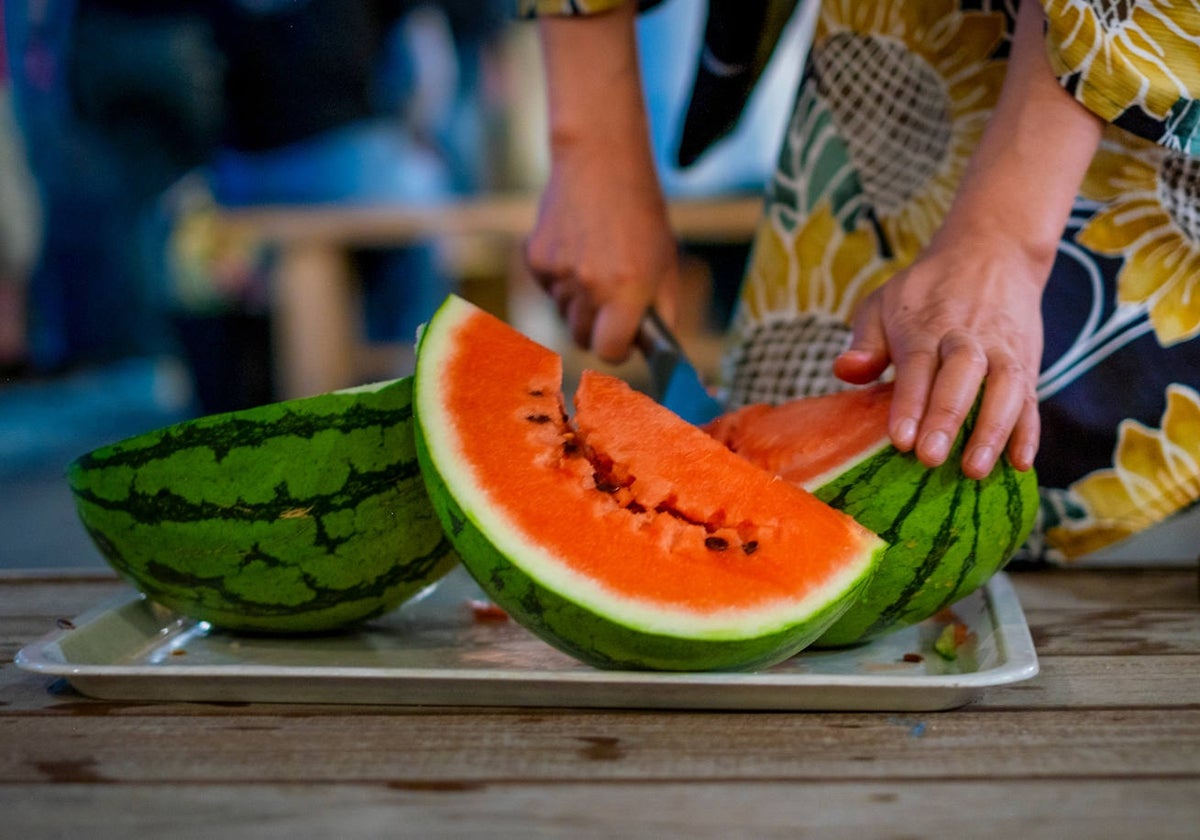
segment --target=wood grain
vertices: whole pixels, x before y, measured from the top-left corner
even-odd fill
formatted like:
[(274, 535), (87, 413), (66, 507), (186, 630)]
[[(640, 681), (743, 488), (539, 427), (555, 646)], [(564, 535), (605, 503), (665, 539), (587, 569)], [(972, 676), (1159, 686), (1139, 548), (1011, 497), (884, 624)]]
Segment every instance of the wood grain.
[(1200, 611), (1193, 570), (1092, 571), (1066, 570), (1013, 575), (1039, 649), (1041, 672), (1035, 679), (987, 691), (980, 702), (956, 711), (915, 714), (696, 713), (261, 704), (99, 702), (81, 696), (63, 681), (18, 671), (11, 662), (17, 648), (124, 588), (105, 576), (0, 579), (0, 786), (5, 836), (119, 838), (132, 836), (281, 838), (378, 836), (447, 837), (752, 837), (1193, 838), (1200, 823)]
[(22, 785), (0, 786), (7, 830), (14, 838), (79, 837), (91, 840), (125, 840), (136, 835), (184, 840), (251, 836), (259, 840), (295, 840), (299, 838), (548, 838), (675, 838), (726, 840), (733, 838), (852, 840), (898, 838), (948, 838), (1046, 840), (1153, 837), (1157, 840), (1193, 840), (1196, 790), (1192, 780), (1029, 782), (892, 781), (868, 782), (559, 783), (553, 784), (429, 782), (415, 785), (401, 780), (364, 785), (205, 784), (181, 786), (170, 783), (115, 786), (97, 783), (43, 786), (36, 798)]

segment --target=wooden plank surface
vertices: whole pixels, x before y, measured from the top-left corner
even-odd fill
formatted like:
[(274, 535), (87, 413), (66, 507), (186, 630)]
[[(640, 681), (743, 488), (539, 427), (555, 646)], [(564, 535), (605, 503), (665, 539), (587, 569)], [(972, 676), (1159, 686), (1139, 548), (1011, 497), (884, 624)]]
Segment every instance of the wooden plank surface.
[(4, 836), (338, 837), (387, 835), (402, 825), (410, 837), (668, 837), (1195, 837), (1200, 820), (1200, 612), (1195, 569), (1122, 571), (1061, 570), (1012, 574), (1039, 649), (1042, 673), (1027, 682), (989, 690), (980, 702), (957, 711), (915, 714), (680, 713), (546, 709), (489, 709), (257, 704), (99, 702), (80, 696), (64, 683), (15, 670), (11, 659), (19, 647), (122, 589), (124, 584), (103, 575), (0, 578), (0, 802), (5, 803)]
[[(374, 247), (391, 246), (427, 237), (488, 236), (522, 241), (532, 230), (536, 219), (538, 196), (516, 194), (483, 196), (421, 206), (341, 207), (337, 206), (267, 207), (223, 210), (222, 220), (237, 230), (283, 244), (302, 242), (310, 244), (328, 243), (343, 247)], [(668, 205), (669, 220), (675, 233), (684, 240), (715, 242), (744, 242), (750, 239), (761, 217), (763, 198), (759, 193), (712, 198), (671, 200)]]
[(34, 798), (26, 785), (0, 785), (6, 830), (18, 838), (73, 837), (102, 840), (144, 837), (184, 840), (251, 836), (259, 840), (295, 840), (299, 838), (536, 838), (651, 838), (799, 840), (876, 840), (880, 838), (959, 838), (1013, 840), (1195, 839), (1195, 813), (1196, 786), (1192, 780), (1100, 781), (1083, 779), (1049, 784), (1037, 781), (1004, 784), (939, 780), (931, 782), (677, 782), (521, 784), (500, 782), (411, 784), (401, 780), (366, 785), (172, 784), (109, 785), (101, 783), (44, 786)]
[(333, 715), (258, 706), (252, 711), (181, 716), (150, 706), (135, 715), (106, 715), (77, 704), (58, 714), (0, 716), (0, 736), (8, 746), (0, 759), (0, 783), (73, 782), (360, 782), (443, 780), (559, 783), (568, 780), (773, 780), (777, 781), (884, 780), (1172, 779), (1200, 777), (1200, 709), (1015, 711), (914, 714), (797, 714), (510, 711)]

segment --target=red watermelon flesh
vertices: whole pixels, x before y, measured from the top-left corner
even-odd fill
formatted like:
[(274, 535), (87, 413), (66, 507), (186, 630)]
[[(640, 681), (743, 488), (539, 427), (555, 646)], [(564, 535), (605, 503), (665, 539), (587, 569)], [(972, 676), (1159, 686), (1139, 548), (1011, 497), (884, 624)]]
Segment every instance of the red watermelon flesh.
[[(593, 500), (593, 507), (622, 525), (613, 531), (624, 538), (605, 545), (605, 555), (596, 557), (595, 573), (608, 585), (633, 597), (651, 589), (687, 608), (722, 609), (803, 598), (837, 577), (844, 565), (860, 551), (867, 533), (848, 517), (830, 516), (831, 510), (808, 493), (798, 493), (742, 459), (728, 457), (729, 450), (619, 380), (589, 371), (583, 377), (576, 395), (576, 428), (587, 446), (597, 485), (618, 488)], [(645, 539), (651, 539), (662, 550), (653, 567), (643, 563)]]
[(746, 459), (781, 478), (813, 491), (845, 471), (848, 465), (889, 446), (888, 420), (893, 390), (892, 383), (888, 382), (865, 388), (794, 400), (775, 406), (760, 404), (750, 405), (722, 416), (704, 427), (709, 434)]
[(576, 395), (575, 418), (567, 418), (561, 393), (561, 358), (457, 297), (449, 299), (422, 334), (417, 373), (417, 416), (423, 469), (433, 502), (466, 567), (494, 600), (528, 628), (581, 660), (605, 667), (711, 669), (758, 667), (782, 659), (809, 643), (842, 612), (862, 589), (884, 547), (870, 531), (800, 488), (773, 477), (621, 381), (598, 373), (585, 372)]

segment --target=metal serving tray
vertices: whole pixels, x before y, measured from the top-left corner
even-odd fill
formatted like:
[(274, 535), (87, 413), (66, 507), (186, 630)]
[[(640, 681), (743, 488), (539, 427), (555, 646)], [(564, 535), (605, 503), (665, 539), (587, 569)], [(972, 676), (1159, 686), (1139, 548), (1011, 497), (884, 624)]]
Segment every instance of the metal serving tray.
[(354, 632), (297, 638), (240, 635), (217, 630), (152, 603), (133, 590), (85, 613), (17, 653), (16, 664), (23, 669), (68, 680), (81, 693), (98, 698), (149, 701), (223, 701), (357, 704), (766, 710), (942, 710), (973, 702), (988, 688), (1032, 678), (1038, 671), (1037, 657), (1021, 607), (1009, 580), (1003, 573), (952, 609), (972, 634), (955, 661), (946, 661), (933, 651), (933, 643), (944, 625), (932, 619), (854, 649), (804, 652), (768, 670), (752, 673), (671, 673), (596, 670), (558, 652), (513, 622), (479, 609), (480, 591), (461, 568), (415, 601)]

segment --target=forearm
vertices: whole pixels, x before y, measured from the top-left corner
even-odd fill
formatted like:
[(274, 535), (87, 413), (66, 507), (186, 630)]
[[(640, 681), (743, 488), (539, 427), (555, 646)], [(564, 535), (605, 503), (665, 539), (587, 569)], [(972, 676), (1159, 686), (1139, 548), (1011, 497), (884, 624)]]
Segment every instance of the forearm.
[(654, 168), (638, 61), (635, 25), (636, 3), (627, 2), (612, 11), (581, 17), (542, 17), (538, 23), (548, 87), (549, 140), (552, 157), (558, 158), (578, 154), (618, 156), (625, 158), (624, 164)]
[(1049, 268), (1082, 179), (1099, 142), (1104, 123), (1069, 95), (1054, 77), (1043, 44), (1044, 14), (1037, 0), (1024, 0), (1019, 12), (1007, 74), (1000, 99), (969, 166), (939, 237), (970, 237), (975, 234), (1002, 231), (1006, 237), (1020, 243), (1031, 260)]

